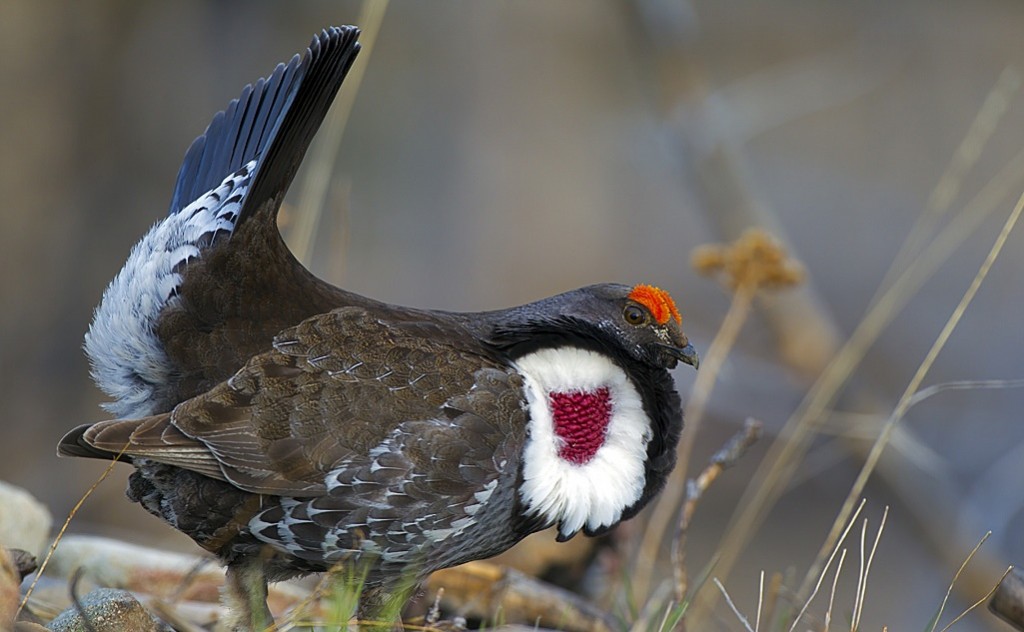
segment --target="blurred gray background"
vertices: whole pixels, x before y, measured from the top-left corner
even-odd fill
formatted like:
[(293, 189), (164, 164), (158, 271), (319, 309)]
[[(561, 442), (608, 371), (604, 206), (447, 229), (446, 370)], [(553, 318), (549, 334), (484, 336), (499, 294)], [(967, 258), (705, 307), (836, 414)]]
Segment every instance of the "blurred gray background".
[[(698, 244), (730, 239), (753, 217), (777, 227), (809, 270), (810, 287), (781, 321), (762, 310), (748, 324), (717, 385), (694, 458), (700, 464), (751, 414), (774, 435), (799, 402), (829, 347), (828, 327), (841, 338), (852, 331), (993, 86), (1024, 61), (1024, 5), (1011, 0), (942, 3), (912, 0), (841, 3), (735, 0), (390, 3), (375, 46), (356, 63), (367, 65), (327, 188), (325, 215), (307, 263), (320, 275), (350, 289), (396, 303), (458, 310), (497, 309), (600, 280), (657, 283), (677, 297), (691, 340), (705, 350), (730, 302), (726, 291), (689, 269), (689, 251)], [(105, 417), (79, 346), (93, 307), (138, 237), (166, 211), (179, 161), (191, 141), (240, 89), (304, 47), (314, 30), (359, 19), (359, 2), (43, 2), (10, 0), (0, 5), (0, 298), (0, 478), (30, 489), (61, 519), (104, 468), (100, 462), (57, 460), (53, 446), (66, 428)], [(888, 467), (865, 492), (872, 523), (891, 505), (864, 611), (864, 629), (924, 629), (966, 549), (989, 528), (995, 533), (985, 548), (995, 566), (1024, 561), (1024, 393), (1017, 389), (942, 393), (912, 409)], [(1024, 184), (1023, 174), (1010, 172), (1011, 190), (872, 347), (840, 409), (846, 413), (890, 411), (973, 276)], [(797, 477), (725, 583), (742, 610), (753, 615), (759, 570), (805, 572), (859, 467), (856, 444), (826, 437), (816, 441)], [(1023, 377), (1024, 236), (1016, 232), (926, 382)], [(72, 528), (193, 551), (193, 545), (122, 499), (128, 467), (120, 467), (83, 508)], [(956, 213), (1024, 148), (1024, 104), (1019, 90), (1005, 89), (1006, 111), (951, 202)], [(768, 440), (721, 480), (698, 510), (689, 542), (693, 573), (709, 559)], [(1007, 629), (981, 610), (956, 629)], [(814, 331), (807, 353), (786, 357), (780, 344)], [(953, 603), (955, 613), (997, 581), (998, 570)], [(878, 427), (861, 417), (848, 434), (871, 435)], [(679, 371), (677, 381), (684, 394), (693, 385), (693, 372)], [(722, 615), (721, 629), (739, 629), (735, 619)], [(301, 206), (298, 184), (288, 199)]]

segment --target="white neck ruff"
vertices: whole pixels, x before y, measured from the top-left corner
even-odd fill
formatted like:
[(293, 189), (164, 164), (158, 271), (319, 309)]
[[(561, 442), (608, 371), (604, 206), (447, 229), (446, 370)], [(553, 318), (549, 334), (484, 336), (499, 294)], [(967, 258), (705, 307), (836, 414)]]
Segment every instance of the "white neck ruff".
[[(645, 466), (647, 446), (652, 434), (651, 423), (643, 409), (639, 394), (622, 369), (606, 356), (596, 352), (573, 347), (541, 349), (516, 360), (516, 368), (523, 375), (530, 418), (527, 441), (523, 454), (523, 483), (518, 491), (529, 515), (543, 517), (552, 523), (558, 523), (561, 537), (569, 537), (585, 526), (590, 530), (613, 525), (619, 521), (623, 511), (640, 499), (645, 485)], [(604, 442), (591, 459), (583, 464), (572, 463), (559, 456), (561, 438), (556, 435), (549, 396), (553, 392), (595, 391), (606, 387), (610, 393), (611, 413)]]

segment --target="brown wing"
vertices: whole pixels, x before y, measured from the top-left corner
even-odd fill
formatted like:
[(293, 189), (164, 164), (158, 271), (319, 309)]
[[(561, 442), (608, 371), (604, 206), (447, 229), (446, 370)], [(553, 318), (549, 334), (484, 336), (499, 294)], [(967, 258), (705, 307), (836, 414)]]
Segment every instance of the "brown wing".
[[(249, 525), (254, 536), (299, 558), (328, 567), (368, 551), (380, 555), (380, 565), (366, 579), (373, 582), (386, 575), (406, 576), (415, 565), (426, 571), (497, 554), (522, 536), (513, 525), (518, 454), (525, 439), (525, 415), (518, 394), (522, 382), (517, 374), (486, 367), (477, 371), (470, 391), (445, 402), (444, 415), (431, 419), (402, 422), (368, 452), (357, 454), (337, 464), (326, 477), (328, 492), (312, 499), (283, 498), (254, 517)], [(495, 418), (509, 420), (508, 424), (492, 423)]]
[[(470, 412), (473, 424), (493, 427), (499, 436), (506, 425), (524, 426), (518, 404), (486, 405), (496, 397), (493, 386), (472, 395), (480, 379), (494, 383), (494, 373), (504, 376), (503, 386), (518, 403), (519, 381), (511, 370), (474, 343), (470, 335), (454, 326), (428, 320), (405, 322), (385, 318), (380, 312), (350, 306), (314, 317), (277, 335), (273, 350), (253, 358), (232, 377), (206, 393), (178, 405), (171, 413), (140, 420), (101, 422), (79, 434), (86, 445), (115, 454), (123, 450), (127, 457), (143, 457), (220, 478), (250, 492), (290, 496), (316, 496), (326, 492), (324, 477), (342, 463), (359, 461), (389, 440), (400, 426), (430, 428), (430, 435), (448, 432), (451, 445), (457, 442), (461, 424), (452, 421)], [(422, 458), (411, 443), (412, 452), (404, 456), (414, 469)], [(463, 410), (471, 405), (480, 411)]]

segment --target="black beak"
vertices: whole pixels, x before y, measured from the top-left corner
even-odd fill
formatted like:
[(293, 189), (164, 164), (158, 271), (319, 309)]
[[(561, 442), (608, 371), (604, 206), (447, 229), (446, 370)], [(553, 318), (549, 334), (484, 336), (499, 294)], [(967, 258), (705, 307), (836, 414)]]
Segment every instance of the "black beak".
[(663, 350), (673, 357), (683, 362), (692, 366), (696, 369), (699, 369), (700, 360), (697, 352), (691, 344), (687, 344), (683, 347), (677, 347), (670, 345), (660, 345)]

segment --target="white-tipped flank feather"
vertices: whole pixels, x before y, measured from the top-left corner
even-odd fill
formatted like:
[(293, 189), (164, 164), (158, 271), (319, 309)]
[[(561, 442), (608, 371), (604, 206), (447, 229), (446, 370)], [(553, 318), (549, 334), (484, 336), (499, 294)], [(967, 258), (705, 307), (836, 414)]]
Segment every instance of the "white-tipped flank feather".
[(105, 409), (120, 418), (138, 418), (156, 413), (173, 370), (155, 330), (161, 312), (175, 298), (182, 279), (180, 272), (189, 260), (200, 255), (200, 240), (213, 236), (217, 231), (232, 232), (255, 164), (252, 160), (241, 169), (228, 177), (215, 189), (153, 226), (133, 248), (124, 266), (105, 291), (86, 336), (84, 346), (91, 365), (91, 373), (96, 384), (115, 400), (104, 405)]
[[(561, 536), (570, 536), (585, 526), (592, 530), (618, 523), (623, 511), (641, 498), (645, 483), (645, 466), (647, 446), (652, 434), (651, 424), (643, 409), (641, 397), (622, 369), (604, 355), (584, 349), (568, 347), (541, 350), (522, 357), (515, 364), (524, 378), (530, 418), (528, 438), (523, 457), (523, 483), (519, 491), (530, 515), (539, 515), (554, 523), (560, 523)], [(587, 463), (579, 465), (559, 457), (560, 439), (556, 434), (548, 395), (553, 392), (593, 391), (606, 387), (610, 394), (611, 414), (604, 443)]]

